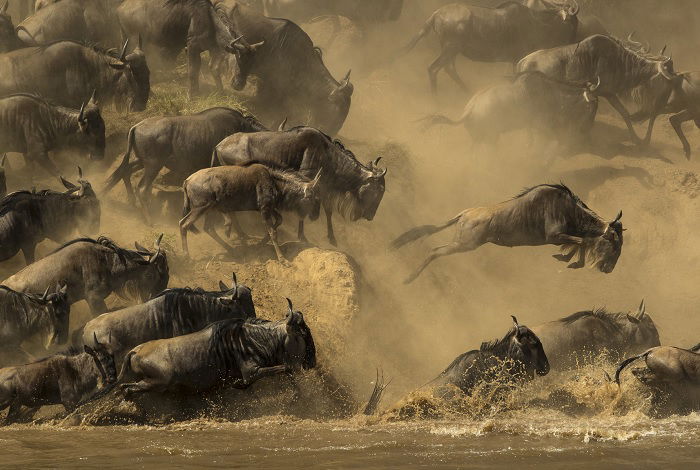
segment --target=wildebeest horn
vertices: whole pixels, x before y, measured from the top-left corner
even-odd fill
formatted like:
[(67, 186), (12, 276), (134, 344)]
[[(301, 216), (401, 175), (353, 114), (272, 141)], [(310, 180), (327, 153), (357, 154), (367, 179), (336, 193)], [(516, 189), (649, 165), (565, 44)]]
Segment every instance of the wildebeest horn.
[(513, 321), (514, 325), (516, 329), (520, 326), (517, 319), (514, 315), (511, 315), (511, 317)]
[(82, 122), (84, 118), (84, 111), (85, 103), (83, 102), (80, 109), (78, 119), (79, 122)]
[(164, 235), (165, 234), (161, 233), (156, 240), (155, 245), (156, 251), (154, 255), (150, 258), (149, 262), (153, 263), (160, 253), (161, 252), (161, 248), (160, 246), (162, 239)]
[(235, 272), (232, 272), (232, 288), (233, 292), (232, 299), (237, 299), (238, 297), (238, 293), (237, 286), (238, 288), (237, 281), (237, 277)]
[(89, 103), (96, 106), (98, 104), (96, 98), (96, 89), (93, 89), (93, 91), (89, 101)]
[(96, 334), (96, 332), (93, 332), (93, 337), (95, 345), (98, 345), (102, 344), (98, 341)]
[(627, 37), (627, 41), (634, 44), (638, 44), (640, 45), (642, 44), (638, 42), (634, 40), (633, 41), (633, 37), (636, 32), (637, 31), (632, 31)]
[(663, 56), (665, 52), (667, 45), (664, 45), (660, 51), (659, 54), (661, 56)]
[(380, 170), (376, 175), (377, 178), (380, 178), (386, 175), (387, 171), (387, 168), (383, 168), (385, 169), (380, 169)]
[(79, 187), (68, 181), (61, 176), (59, 176), (59, 178), (62, 183), (69, 191), (69, 192), (73, 192), (79, 189)]
[(0, 13), (4, 13), (3, 14), (7, 12), (9, 4), (9, 0), (7, 0), (3, 3), (5, 4), (1, 7), (0, 8)]
[(78, 173), (79, 179), (83, 179), (83, 172), (81, 167), (80, 166), (76, 167), (78, 168)]
[(600, 76), (597, 76), (597, 80), (596, 84), (591, 86), (590, 89), (591, 92), (593, 92), (597, 90), (601, 83), (601, 81)]
[(252, 51), (254, 51), (265, 44), (265, 41), (260, 41), (260, 42), (249, 45), (249, 49)]
[(136, 241), (135, 240), (134, 245), (138, 253), (143, 256), (151, 256), (152, 252), (141, 245)]
[(636, 318), (640, 320), (642, 319), (645, 313), (645, 302), (643, 298), (637, 312)]
[(285, 130), (285, 127), (288, 119), (286, 116), (283, 121), (279, 124), (278, 129), (280, 132)]
[(377, 167), (377, 166), (379, 162), (382, 158), (381, 156), (378, 156), (372, 163), (373, 166)]
[(576, 16), (579, 11), (580, 8), (576, 0), (573, 0), (573, 5), (574, 6), (570, 7), (569, 14), (572, 16)]
[(224, 292), (229, 290), (227, 286), (220, 280), (219, 283), (219, 288), (221, 292)]
[(590, 95), (590, 94), (589, 90), (584, 90), (583, 94), (586, 101), (586, 102), (590, 103), (596, 100)]
[(351, 73), (351, 69), (350, 68), (343, 79), (343, 81), (348, 81)]
[(286, 298), (286, 299), (288, 303), (288, 307), (290, 315), (291, 314), (294, 312), (293, 309), (292, 301), (288, 298)]
[(49, 288), (50, 287), (47, 287), (41, 298), (42, 301), (46, 301), (48, 296)]
[(313, 188), (315, 188), (318, 184), (320, 180), (323, 170), (323, 168), (320, 168), (313, 180), (312, 179), (311, 186)]
[(120, 56), (120, 60), (123, 62), (125, 61), (126, 55), (126, 51), (129, 43), (129, 39), (127, 38), (123, 46)]
[(615, 219), (610, 223), (613, 224), (619, 221), (621, 218), (623, 214), (621, 209)]

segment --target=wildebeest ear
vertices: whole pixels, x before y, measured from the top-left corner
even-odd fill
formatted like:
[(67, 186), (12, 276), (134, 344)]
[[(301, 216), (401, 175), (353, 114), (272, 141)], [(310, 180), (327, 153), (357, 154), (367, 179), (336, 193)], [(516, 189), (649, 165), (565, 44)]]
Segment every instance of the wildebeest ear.
[(221, 281), (220, 279), (219, 284), (220, 291), (224, 292), (229, 290), (227, 286)]
[(152, 256), (153, 252), (152, 252), (139, 244), (138, 242), (134, 242), (134, 245), (138, 253), (142, 256)]
[(65, 187), (72, 192), (72, 191), (80, 189), (79, 188), (79, 187), (72, 183), (71, 183), (63, 178), (62, 176), (59, 176), (60, 180), (64, 186)]
[(627, 314), (627, 317), (630, 322), (635, 323), (639, 323), (640, 320), (632, 315), (631, 314)]

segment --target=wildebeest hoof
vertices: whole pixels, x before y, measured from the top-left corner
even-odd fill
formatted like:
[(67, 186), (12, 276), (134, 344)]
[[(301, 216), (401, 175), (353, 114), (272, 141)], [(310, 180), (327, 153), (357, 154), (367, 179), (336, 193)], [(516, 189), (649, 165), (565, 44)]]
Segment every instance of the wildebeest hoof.
[(337, 246), (337, 241), (335, 237), (331, 237), (329, 238), (329, 242), (333, 247)]
[(571, 269), (579, 269), (584, 267), (586, 265), (582, 262), (573, 262), (575, 263), (570, 263), (567, 267)]
[(563, 262), (568, 262), (573, 256), (573, 254), (566, 255), (562, 254), (556, 254), (552, 255), (552, 257), (557, 260)]

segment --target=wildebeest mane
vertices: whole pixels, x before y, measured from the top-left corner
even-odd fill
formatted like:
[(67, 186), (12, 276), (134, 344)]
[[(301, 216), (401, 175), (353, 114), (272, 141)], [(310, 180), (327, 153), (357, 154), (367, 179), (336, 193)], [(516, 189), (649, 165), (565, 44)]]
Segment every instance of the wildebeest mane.
[(89, 42), (70, 39), (59, 39), (57, 40), (49, 41), (36, 46), (39, 51), (44, 51), (51, 46), (55, 45), (59, 43), (71, 43), (85, 47), (99, 54), (107, 56), (114, 58), (119, 58), (119, 51), (114, 48), (106, 48), (96, 43)]
[[(0, 216), (2, 216), (17, 208), (18, 203), (28, 200), (39, 200), (54, 197), (67, 197), (64, 193), (48, 190), (42, 190), (38, 192), (24, 190), (13, 192), (4, 197), (0, 202)], [(31, 217), (36, 217), (40, 216), (37, 206), (32, 205), (28, 207), (30, 213), (28, 215)]]
[(208, 292), (198, 288), (174, 288), (172, 289), (166, 289), (155, 297), (163, 297), (164, 303), (162, 313), (167, 316), (167, 320), (171, 325), (173, 329), (173, 335), (178, 336), (196, 330), (192, 321), (199, 318), (193, 313), (208, 312), (216, 314), (231, 308), (216, 301), (221, 296), (219, 292)]
[(585, 318), (595, 318), (601, 321), (608, 329), (619, 330), (620, 326), (618, 322), (625, 314), (623, 313), (615, 313), (607, 311), (604, 307), (601, 308), (596, 308), (592, 310), (582, 311), (576, 312), (563, 318), (558, 321), (568, 325)]
[(514, 336), (516, 332), (515, 328), (511, 328), (506, 334), (503, 338), (490, 341), (482, 342), (479, 349), (480, 352), (487, 352), (493, 354), (497, 356), (505, 355), (508, 351), (512, 337)]
[(211, 324), (212, 332), (209, 344), (210, 352), (215, 358), (216, 362), (228, 371), (237, 367), (236, 352), (242, 354), (245, 358), (254, 357), (262, 360), (271, 363), (282, 342), (282, 338), (275, 338), (275, 327), (281, 322), (257, 323), (247, 323), (243, 320), (232, 319), (215, 322)]
[(126, 264), (127, 260), (134, 261), (140, 264), (147, 262), (139, 253), (119, 247), (114, 241), (109, 238), (104, 236), (101, 236), (96, 239), (94, 239), (87, 237), (78, 238), (65, 243), (50, 253), (53, 254), (58, 252), (74, 244), (82, 242), (90, 243), (99, 245), (114, 251), (122, 262), (122, 263)]
[(548, 187), (556, 189), (565, 193), (571, 198), (579, 205), (590, 211), (591, 209), (569, 188), (565, 184), (560, 182), (559, 184), (554, 184), (546, 183), (537, 185), (530, 187), (525, 188), (518, 194), (511, 199), (517, 199), (523, 197), (532, 191), (541, 187)]
[(10, 312), (23, 312), (25, 317), (24, 320), (28, 323), (30, 322), (29, 313), (33, 313), (39, 321), (41, 325), (40, 327), (42, 331), (47, 331), (51, 324), (49, 317), (50, 313), (43, 310), (37, 310), (27, 305), (30, 303), (35, 306), (38, 304), (44, 304), (41, 300), (41, 296), (35, 294), (19, 292), (12, 289), (4, 285), (0, 285), (0, 291), (4, 291), (5, 295), (0, 296), (0, 304), (2, 304), (2, 308), (0, 308), (0, 324), (10, 324), (16, 321), (18, 318), (9, 317)]

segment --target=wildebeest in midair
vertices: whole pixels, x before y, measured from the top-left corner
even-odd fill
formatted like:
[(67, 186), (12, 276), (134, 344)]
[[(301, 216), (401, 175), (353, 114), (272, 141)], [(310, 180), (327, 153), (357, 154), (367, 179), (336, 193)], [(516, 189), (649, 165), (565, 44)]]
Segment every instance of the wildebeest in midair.
[(296, 171), (282, 171), (270, 168), (260, 164), (251, 164), (246, 166), (225, 166), (203, 169), (190, 176), (183, 184), (184, 199), (183, 218), (179, 222), (183, 252), (189, 253), (187, 242), (187, 230), (196, 231), (194, 224), (200, 217), (205, 216), (204, 230), (219, 244), (228, 250), (232, 249), (217, 233), (211, 217), (206, 215), (208, 211), (215, 210), (225, 215), (228, 234), (233, 226), (242, 238), (247, 237), (241, 230), (236, 218), (236, 212), (247, 211), (259, 211), (267, 227), (267, 235), (263, 241), (271, 240), (279, 261), (284, 261), (284, 257), (279, 247), (277, 237), (277, 229), (282, 222), (282, 211), (292, 211), (302, 220), (307, 217), (314, 221), (319, 217), (321, 202), (318, 187), (322, 169), (311, 182)]
[(150, 73), (143, 53), (139, 47), (127, 54), (128, 42), (123, 45), (121, 53), (105, 50), (95, 46), (88, 46), (72, 41), (58, 41), (44, 45), (19, 49), (5, 54), (0, 54), (0, 96), (16, 93), (28, 93), (37, 94), (46, 99), (57, 104), (78, 109), (95, 91), (95, 98), (103, 105), (114, 104), (117, 110), (140, 111), (145, 109), (150, 93)]
[[(121, 179), (125, 184), (130, 201), (134, 202), (134, 191), (131, 185), (131, 173), (142, 167), (144, 171), (138, 185), (138, 199), (147, 215), (150, 202), (151, 187), (160, 170), (165, 167), (177, 174), (181, 181), (196, 171), (210, 166), (212, 152), (217, 144), (227, 136), (240, 132), (254, 132), (268, 130), (254, 117), (230, 108), (214, 107), (192, 115), (155, 117), (145, 119), (131, 128), (128, 134), (127, 149), (120, 165), (109, 177), (104, 192), (110, 191)], [(132, 154), (137, 158), (133, 163), (129, 161)]]
[(20, 93), (0, 98), (0, 152), (14, 152), (23, 153), (27, 164), (34, 168), (37, 163), (54, 176), (59, 176), (59, 170), (49, 157), (49, 152), (68, 150), (75, 150), (87, 153), (92, 160), (100, 160), (104, 157), (105, 145), (105, 124), (93, 91), (92, 98), (79, 109), (71, 109), (51, 104), (38, 96)]
[(100, 227), (101, 213), (100, 203), (89, 182), (83, 179), (80, 171), (78, 185), (62, 180), (68, 189), (64, 193), (47, 190), (37, 192), (31, 191), (20, 191), (9, 194), (0, 201), (0, 261), (8, 260), (21, 250), (28, 265), (34, 262), (36, 245), (46, 239), (62, 243), (77, 230), (88, 234), (97, 233)]
[[(260, 163), (272, 168), (297, 171), (307, 178), (312, 179), (322, 170), (319, 187), (326, 216), (328, 238), (331, 244), (336, 244), (332, 223), (333, 206), (336, 205), (341, 213), (346, 214), (354, 221), (361, 217), (371, 221), (374, 217), (385, 192), (385, 177), (387, 170), (378, 167), (379, 158), (364, 165), (357, 160), (354, 154), (339, 141), (333, 139), (317, 129), (309, 127), (297, 127), (281, 132), (260, 132), (248, 134), (236, 134), (223, 140), (216, 148), (212, 164), (233, 165), (245, 166), (251, 163)], [(300, 221), (299, 237), (303, 240), (303, 221)]]
[(220, 283), (220, 290), (208, 292), (201, 289), (177, 288), (167, 289), (145, 303), (102, 314), (85, 324), (82, 331), (82, 343), (93, 347), (99, 342), (105, 345), (119, 364), (127, 351), (138, 345), (153, 340), (175, 337), (196, 332), (216, 321), (231, 319), (243, 319), (252, 318), (256, 316), (250, 289), (236, 283), (236, 278), (234, 273), (232, 288)]
[(553, 256), (557, 259), (568, 262), (578, 252), (578, 260), (567, 267), (582, 268), (587, 261), (601, 272), (608, 273), (612, 272), (621, 253), (623, 241), (622, 211), (610, 222), (601, 218), (583, 203), (569, 188), (562, 184), (542, 184), (524, 190), (514, 198), (491, 206), (466, 209), (443, 224), (418, 226), (406, 232), (394, 240), (391, 245), (394, 249), (457, 224), (457, 230), (451, 243), (432, 249), (429, 255), (423, 262), (404, 282), (411, 283), (434, 259), (452, 254), (471, 251), (486, 243), (509, 247), (522, 246), (561, 245), (569, 252)]
[[(600, 76), (601, 86), (597, 91), (598, 95), (604, 97), (624, 119), (631, 137), (636, 142), (649, 143), (655, 119), (665, 106), (673, 89), (680, 85), (679, 79), (673, 70), (673, 61), (664, 55), (652, 56), (630, 48), (617, 39), (610, 36), (594, 35), (576, 43), (533, 52), (519, 61), (516, 67), (517, 72), (538, 71), (558, 80), (574, 82), (593, 81)], [(641, 112), (649, 118), (647, 132), (642, 142), (635, 133), (629, 113), (620, 100), (620, 96), (631, 93), (636, 88), (638, 93), (632, 97), (642, 105)]]
[(46, 257), (26, 267), (1, 283), (13, 289), (24, 292), (39, 292), (39, 286), (54, 285), (59, 281), (68, 284), (68, 297), (70, 304), (86, 299), (93, 315), (98, 315), (108, 310), (104, 300), (113, 292), (123, 296), (129, 296), (143, 302), (153, 297), (167, 288), (169, 273), (166, 255), (160, 248), (161, 235), (156, 242), (155, 251), (129, 250), (119, 247), (111, 240), (105, 237), (100, 237), (96, 240), (87, 238), (76, 239), (65, 244)]
[(128, 398), (140, 393), (174, 391), (189, 393), (203, 392), (223, 386), (246, 388), (261, 378), (292, 372), (298, 369), (310, 369), (316, 366), (316, 350), (311, 331), (307, 325), (301, 312), (293, 310), (292, 304), (289, 300), (289, 310), (285, 319), (280, 321), (251, 323), (243, 320), (227, 320), (216, 322), (198, 332), (173, 338), (152, 341), (139, 345), (126, 354), (118, 379), (118, 385)]
[(629, 355), (642, 352), (652, 347), (660, 345), (659, 334), (651, 317), (647, 314), (644, 301), (642, 301), (637, 311), (633, 313), (619, 312), (615, 313), (600, 309), (577, 312), (561, 319), (541, 324), (531, 329), (542, 341), (553, 370), (564, 370), (584, 364), (604, 352), (616, 360)]
[[(532, 51), (571, 43), (575, 41), (578, 22), (577, 16), (579, 8), (575, 2), (571, 5), (560, 5), (555, 9), (531, 9), (517, 2), (509, 1), (495, 8), (485, 8), (456, 3), (445, 5), (434, 12), (425, 23), (420, 31), (400, 53), (407, 53), (425, 36), (432, 30), (436, 33), (441, 45), (441, 53), (428, 69), (431, 89), (434, 94), (437, 90), (437, 73), (443, 69), (464, 90), (468, 89), (457, 72), (455, 66), (455, 59), (460, 54), (472, 60), (487, 62), (507, 62), (514, 63)], [(576, 80), (582, 82), (587, 80)]]
[(422, 120), (427, 127), (438, 124), (457, 125), (462, 124), (468, 132), (474, 142), (495, 144), (502, 133), (519, 129), (544, 132), (551, 138), (565, 145), (573, 141), (582, 143), (589, 140), (590, 132), (594, 122), (598, 106), (596, 91), (600, 85), (600, 81), (581, 85), (561, 82), (551, 79), (540, 73), (522, 73), (511, 83), (494, 86), (475, 94), (466, 105), (463, 113), (456, 121), (441, 115), (430, 116)]
[[(43, 295), (29, 293), (17, 292), (6, 286), (0, 284), (0, 367), (21, 363), (28, 362), (29, 358), (27, 352), (22, 349), (22, 343), (34, 336), (40, 334), (46, 335), (45, 345), (47, 349), (52, 346), (66, 343), (68, 337), (70, 306), (67, 297), (67, 289), (65, 285), (51, 286), (46, 288)], [(50, 289), (55, 287), (57, 292), (49, 293)]]
[(216, 9), (226, 16), (233, 30), (243, 35), (242, 44), (265, 43), (252, 54), (251, 60), (244, 62), (229, 56), (215, 56), (213, 62), (215, 78), (225, 71), (232, 76), (231, 86), (235, 89), (243, 89), (250, 74), (256, 76), (256, 100), (260, 109), (269, 116), (270, 122), (278, 122), (287, 117), (291, 125), (302, 124), (317, 128), (334, 136), (341, 128), (348, 114), (354, 88), (349, 79), (350, 72), (340, 81), (335, 80), (324, 64), (320, 51), (301, 28), (289, 20), (277, 18), (268, 18), (233, 0), (219, 0), (216, 4)]
[[(54, 355), (32, 363), (0, 369), (0, 410), (10, 407), (4, 424), (10, 424), (20, 419), (30, 419), (41, 406), (62, 404), (67, 412), (72, 412), (80, 404), (94, 395), (98, 390), (98, 381), (102, 382), (103, 387), (111, 385), (116, 379), (116, 367), (112, 356), (103, 345), (96, 343), (96, 347), (84, 346), (82, 353), (77, 350), (72, 350), (66, 353)], [(26, 411), (22, 412), (22, 407), (29, 407)]]

